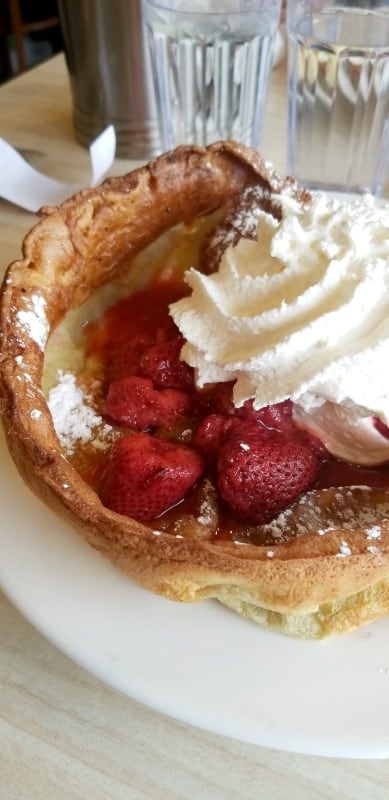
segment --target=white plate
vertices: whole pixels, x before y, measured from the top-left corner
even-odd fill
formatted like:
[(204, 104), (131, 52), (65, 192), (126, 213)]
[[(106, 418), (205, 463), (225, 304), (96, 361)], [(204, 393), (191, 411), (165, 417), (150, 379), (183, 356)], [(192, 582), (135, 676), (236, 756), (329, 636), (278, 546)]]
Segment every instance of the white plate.
[(296, 752), (329, 756), (382, 758), (389, 756), (389, 620), (383, 620), (346, 637), (330, 639), (319, 643), (298, 641), (264, 630), (210, 600), (196, 605), (177, 604), (157, 597), (128, 581), (28, 491), (17, 473), (0, 436), (0, 487), (1, 531), (0, 584), (9, 597), (38, 630), (75, 661), (113, 687), (155, 709), (196, 726), (248, 742)]

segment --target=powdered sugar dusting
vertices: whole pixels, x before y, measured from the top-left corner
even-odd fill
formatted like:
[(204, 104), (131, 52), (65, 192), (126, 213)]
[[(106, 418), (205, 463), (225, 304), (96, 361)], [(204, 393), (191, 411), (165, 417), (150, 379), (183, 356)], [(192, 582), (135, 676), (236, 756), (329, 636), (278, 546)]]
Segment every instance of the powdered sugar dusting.
[(17, 314), (18, 323), (25, 329), (28, 334), (37, 344), (43, 350), (47, 341), (49, 330), (49, 326), (46, 314), (46, 302), (42, 295), (31, 295), (30, 301), (32, 306), (31, 310), (20, 310)]
[(373, 545), (371, 545), (367, 547), (367, 551), (371, 554), (376, 555), (382, 555), (381, 550), (375, 546)]
[(350, 547), (347, 542), (343, 541), (342, 541), (340, 546), (340, 550), (338, 554), (337, 553), (338, 557), (345, 557), (351, 555), (352, 552)]
[(90, 399), (77, 384), (74, 373), (66, 373), (59, 371), (57, 385), (50, 390), (48, 398), (48, 405), (53, 419), (55, 430), (63, 448), (68, 455), (73, 454), (77, 442), (85, 443), (90, 441), (98, 449), (107, 448), (112, 437), (113, 431), (110, 425), (105, 424), (103, 420), (88, 403)]
[(382, 534), (380, 526), (376, 525), (369, 528), (366, 533), (367, 533), (367, 538), (370, 539), (380, 539)]
[[(268, 542), (282, 543), (294, 535), (298, 536), (316, 531), (320, 537), (333, 530), (351, 531), (356, 530), (364, 530), (366, 536), (367, 544), (371, 542), (371, 546), (382, 538), (382, 530), (380, 524), (384, 519), (389, 519), (389, 499), (384, 492), (382, 497), (372, 500), (372, 490), (367, 487), (343, 487), (342, 491), (333, 489), (326, 489), (309, 492), (303, 496), (291, 506), (278, 514), (272, 521), (260, 527), (260, 535)], [(340, 555), (347, 555), (343, 548)]]

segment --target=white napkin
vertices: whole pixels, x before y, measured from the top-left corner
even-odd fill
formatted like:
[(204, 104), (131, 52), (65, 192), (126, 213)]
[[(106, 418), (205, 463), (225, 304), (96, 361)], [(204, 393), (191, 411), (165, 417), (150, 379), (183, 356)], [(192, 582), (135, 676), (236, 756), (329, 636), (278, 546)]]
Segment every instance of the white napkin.
[[(29, 211), (36, 212), (44, 205), (57, 205), (76, 192), (85, 187), (85, 182), (81, 184), (65, 184), (52, 179), (41, 173), (29, 164), (16, 149), (0, 137), (0, 173), (1, 177), (0, 192), (0, 197)], [(91, 165), (91, 173), (90, 186), (95, 186), (101, 181), (113, 163), (116, 147), (116, 138), (114, 129), (111, 124), (92, 142), (89, 148), (89, 153)]]

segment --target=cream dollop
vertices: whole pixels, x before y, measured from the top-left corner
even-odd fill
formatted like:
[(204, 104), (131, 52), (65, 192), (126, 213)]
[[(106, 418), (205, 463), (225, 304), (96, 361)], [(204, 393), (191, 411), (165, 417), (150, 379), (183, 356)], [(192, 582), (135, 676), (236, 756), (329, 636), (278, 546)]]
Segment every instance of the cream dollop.
[[(281, 222), (258, 209), (258, 241), (241, 239), (235, 247), (226, 249), (216, 274), (205, 275), (194, 269), (187, 271), (185, 279), (192, 290), (191, 295), (172, 305), (171, 313), (186, 341), (181, 355), (195, 370), (199, 387), (211, 382), (235, 380), (234, 399), (236, 407), (253, 397), (256, 408), (291, 398), (304, 414), (305, 423), (325, 403), (352, 409), (352, 425), (375, 414), (389, 425), (389, 398), (387, 368), (389, 355), (389, 206), (377, 205), (371, 196), (344, 203), (320, 193), (303, 209), (289, 197), (280, 197), (284, 212)], [(381, 437), (388, 445), (384, 460), (389, 459), (389, 441)]]

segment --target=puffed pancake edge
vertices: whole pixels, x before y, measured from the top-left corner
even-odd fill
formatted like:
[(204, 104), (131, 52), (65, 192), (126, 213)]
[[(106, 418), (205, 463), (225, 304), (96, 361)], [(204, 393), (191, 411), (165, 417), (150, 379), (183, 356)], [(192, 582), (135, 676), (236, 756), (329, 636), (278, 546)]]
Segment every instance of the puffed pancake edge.
[(291, 178), (281, 179), (256, 152), (232, 142), (221, 142), (204, 149), (185, 145), (122, 177), (107, 179), (101, 186), (80, 192), (59, 206), (42, 208), (42, 218), (24, 238), (22, 258), (9, 266), (1, 290), (0, 329), (2, 341), (0, 371), (0, 403), (8, 447), (22, 476), (33, 492), (83, 535), (89, 543), (138, 584), (173, 600), (190, 602), (214, 597), (237, 612), (263, 625), (295, 636), (313, 638), (349, 631), (389, 612), (389, 522), (380, 523), (379, 548), (369, 548), (365, 528), (346, 533), (351, 552), (346, 558), (338, 557), (346, 531), (333, 530), (320, 537), (316, 530), (270, 548), (252, 545), (216, 544), (157, 533), (145, 525), (106, 509), (64, 456), (41, 387), (45, 343), (49, 334), (70, 309), (80, 306), (94, 291), (120, 274), (131, 258), (171, 227), (222, 207), (226, 197), (242, 191), (248, 184), (262, 185), (266, 201), (285, 190), (303, 202), (309, 197)]

